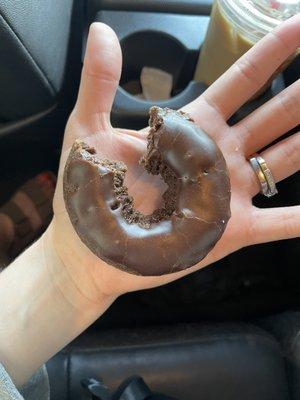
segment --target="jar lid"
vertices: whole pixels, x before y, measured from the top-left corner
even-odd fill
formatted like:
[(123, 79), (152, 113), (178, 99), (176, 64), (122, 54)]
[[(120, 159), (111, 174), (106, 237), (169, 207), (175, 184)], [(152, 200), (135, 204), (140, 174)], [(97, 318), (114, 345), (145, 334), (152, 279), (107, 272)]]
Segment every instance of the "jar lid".
[(300, 12), (300, 0), (253, 0), (253, 5), (264, 14), (273, 18), (277, 21), (282, 21), (287, 19)]
[(220, 0), (219, 3), (226, 16), (234, 26), (255, 42), (267, 34), (283, 21), (299, 13), (300, 13), (300, 0)]

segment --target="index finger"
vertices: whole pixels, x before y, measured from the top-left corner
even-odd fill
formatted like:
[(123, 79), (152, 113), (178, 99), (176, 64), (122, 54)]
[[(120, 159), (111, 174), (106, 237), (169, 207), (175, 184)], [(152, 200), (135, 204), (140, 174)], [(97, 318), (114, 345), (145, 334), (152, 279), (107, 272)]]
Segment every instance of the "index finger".
[(264, 85), (271, 76), (282, 64), (287, 58), (295, 52), (300, 45), (300, 13), (284, 22), (263, 38), (238, 60), (215, 82), (210, 86), (202, 96), (205, 101), (216, 109), (226, 120), (232, 115)]

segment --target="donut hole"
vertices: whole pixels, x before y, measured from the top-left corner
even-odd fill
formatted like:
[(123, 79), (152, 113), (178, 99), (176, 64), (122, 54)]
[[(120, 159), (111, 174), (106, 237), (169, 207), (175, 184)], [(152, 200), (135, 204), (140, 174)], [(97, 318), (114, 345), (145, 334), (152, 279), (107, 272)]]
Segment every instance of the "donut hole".
[[(144, 177), (141, 181), (137, 182), (134, 187), (128, 187), (128, 194), (135, 199), (135, 196), (139, 193), (143, 193), (143, 196), (139, 195), (139, 201), (135, 205), (135, 209), (140, 212), (146, 215), (152, 214), (157, 208), (163, 208), (163, 195), (168, 188), (168, 186), (163, 180), (160, 175), (154, 175), (150, 174), (146, 176), (145, 175), (144, 171), (141, 166), (141, 170), (143, 171)], [(125, 179), (125, 186), (126, 184), (126, 177)]]
[(203, 171), (203, 175), (208, 175), (209, 173), (208, 169), (204, 169)]

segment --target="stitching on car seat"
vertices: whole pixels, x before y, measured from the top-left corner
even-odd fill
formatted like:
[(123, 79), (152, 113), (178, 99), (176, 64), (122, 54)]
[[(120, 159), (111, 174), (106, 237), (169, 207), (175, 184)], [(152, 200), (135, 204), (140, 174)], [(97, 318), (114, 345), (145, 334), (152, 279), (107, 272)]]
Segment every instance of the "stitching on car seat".
[(47, 77), (45, 73), (42, 69), (37, 63), (27, 48), (13, 28), (2, 14), (0, 14), (0, 18), (1, 18), (8, 29), (16, 39), (17, 41), (20, 45), (24, 52), (31, 61), (34, 66), (36, 70), (36, 71), (40, 76), (45, 85), (49, 88), (52, 95), (56, 95), (56, 91), (54, 87)]
[[(117, 350), (135, 349), (157, 347), (171, 347), (175, 345), (180, 346), (184, 346), (188, 344), (201, 344), (206, 343), (217, 342), (220, 340), (226, 340), (230, 342), (234, 342), (239, 339), (244, 339), (249, 340), (254, 339), (258, 339), (266, 345), (267, 345), (277, 349), (283, 357), (283, 353), (279, 344), (276, 340), (271, 337), (255, 334), (250, 333), (245, 335), (234, 334), (222, 335), (213, 335), (210, 337), (196, 338), (188, 340), (184, 343), (176, 340), (166, 343), (156, 342), (158, 343), (132, 344), (120, 345)], [(77, 346), (72, 347), (71, 350), (75, 355), (77, 352), (86, 353), (92, 353), (96, 351), (107, 351), (116, 350), (116, 348), (112, 346), (102, 347), (98, 345), (96, 346), (92, 346), (88, 348), (84, 348), (80, 346), (76, 347)]]

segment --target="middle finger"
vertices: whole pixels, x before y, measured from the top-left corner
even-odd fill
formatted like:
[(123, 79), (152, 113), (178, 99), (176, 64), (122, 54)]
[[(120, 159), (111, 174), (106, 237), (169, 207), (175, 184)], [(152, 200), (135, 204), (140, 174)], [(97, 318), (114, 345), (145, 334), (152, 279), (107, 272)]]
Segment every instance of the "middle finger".
[(240, 136), (241, 146), (246, 156), (248, 156), (256, 152), (272, 142), (276, 139), (296, 126), (300, 123), (300, 78), (297, 81), (270, 100), (234, 126), (233, 130), (235, 134)]

